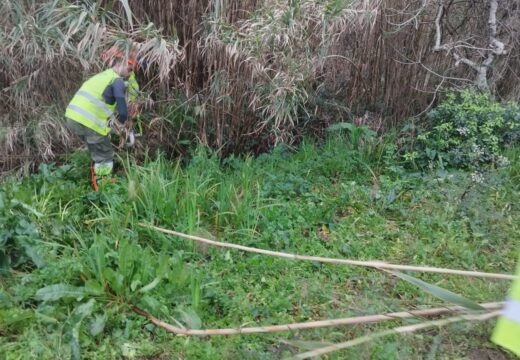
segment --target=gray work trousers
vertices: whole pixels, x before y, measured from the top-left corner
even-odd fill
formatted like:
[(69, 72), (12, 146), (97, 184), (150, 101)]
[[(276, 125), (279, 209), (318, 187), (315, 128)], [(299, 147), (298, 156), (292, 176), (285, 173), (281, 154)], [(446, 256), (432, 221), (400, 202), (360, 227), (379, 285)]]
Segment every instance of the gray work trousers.
[(113, 161), (114, 151), (108, 135), (104, 136), (99, 134), (91, 129), (77, 122), (67, 118), (66, 123), (67, 127), (83, 141), (85, 142), (88, 148), (92, 161), (97, 164), (104, 163), (110, 163)]

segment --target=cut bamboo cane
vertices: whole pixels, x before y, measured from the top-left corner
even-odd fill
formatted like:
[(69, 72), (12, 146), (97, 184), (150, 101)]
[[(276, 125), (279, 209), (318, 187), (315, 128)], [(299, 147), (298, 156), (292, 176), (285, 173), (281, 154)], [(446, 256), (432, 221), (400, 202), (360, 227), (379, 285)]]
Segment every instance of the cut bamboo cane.
[[(133, 307), (133, 311), (145, 317), (154, 324), (171, 333), (184, 336), (200, 336), (231, 335), (261, 333), (266, 333), (282, 331), (292, 331), (305, 329), (329, 327), (371, 323), (389, 320), (398, 320), (419, 317), (433, 316), (456, 312), (460, 312), (466, 309), (458, 305), (451, 307), (445, 307), (420, 310), (414, 310), (384, 314), (361, 316), (337, 319), (296, 323), (257, 327), (214, 329), (207, 329), (203, 330), (185, 329), (171, 325), (155, 317), (149, 313), (137, 307)], [(502, 302), (480, 304), (487, 310), (494, 310), (499, 309), (503, 306)]]
[(143, 223), (139, 223), (140, 226), (150, 228), (163, 233), (168, 234), (219, 247), (238, 249), (246, 252), (257, 253), (272, 256), (292, 259), (297, 260), (311, 261), (325, 263), (370, 267), (380, 269), (401, 270), (458, 275), (472, 277), (491, 278), (512, 280), (517, 279), (515, 275), (474, 271), (460, 270), (444, 268), (418, 266), (394, 264), (391, 264), (380, 261), (365, 261), (345, 259), (329, 258), (314, 256), (301, 255), (260, 249), (231, 243), (220, 242), (182, 233), (172, 230), (166, 229)]
[(466, 315), (437, 320), (430, 321), (412, 325), (398, 327), (364, 336), (342, 343), (336, 344), (299, 354), (294, 357), (296, 359), (307, 359), (316, 357), (335, 351), (341, 350), (374, 340), (381, 337), (387, 336), (392, 334), (409, 333), (431, 327), (444, 326), (453, 323), (463, 321), (484, 321), (500, 315), (501, 311), (494, 311), (492, 312), (475, 315)]

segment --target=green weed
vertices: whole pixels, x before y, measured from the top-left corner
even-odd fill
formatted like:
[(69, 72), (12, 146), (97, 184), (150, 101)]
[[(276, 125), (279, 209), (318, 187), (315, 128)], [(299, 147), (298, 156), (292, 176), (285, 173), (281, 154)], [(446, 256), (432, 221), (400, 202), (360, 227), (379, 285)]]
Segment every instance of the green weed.
[[(331, 257), (340, 257), (510, 273), (514, 266), (518, 227), (518, 170), (517, 150), (510, 149), (511, 166), (486, 171), (483, 181), (477, 184), (465, 170), (416, 173), (405, 170), (394, 156), (396, 151), (392, 137), (359, 140), (354, 147), (350, 134), (334, 134), (322, 144), (306, 139), (295, 152), (280, 146), (270, 154), (254, 158), (231, 157), (223, 160), (200, 148), (188, 164), (172, 163), (159, 156), (137, 165), (132, 159), (124, 159), (124, 176), (102, 193), (90, 193), (87, 179), (79, 175), (74, 161), (64, 168), (50, 166), (19, 182), (10, 180), (0, 184), (2, 224), (3, 258), (9, 257), (0, 286), (0, 346), (7, 359), (73, 357), (97, 359), (153, 357), (173, 357), (207, 359), (239, 358), (279, 359), (298, 351), (279, 339), (336, 342), (386, 328), (392, 324), (310, 330), (296, 333), (265, 334), (204, 339), (172, 337), (131, 311), (135, 305), (162, 319), (189, 328), (211, 328), (277, 324), (400, 310), (420, 305), (441, 305), (445, 303), (405, 281), (369, 269), (293, 261), (209, 248), (137, 226), (140, 221), (225, 241), (272, 250)], [(388, 337), (355, 350), (332, 354), (330, 358), (422, 358), (436, 354), (455, 359), (488, 344), (490, 322), (480, 325), (455, 325), (414, 337)], [(477, 302), (502, 300), (506, 295), (508, 283), (433, 274), (413, 275)], [(23, 242), (29, 243), (42, 262), (31, 256)], [(457, 348), (449, 347), (451, 341), (461, 344)]]

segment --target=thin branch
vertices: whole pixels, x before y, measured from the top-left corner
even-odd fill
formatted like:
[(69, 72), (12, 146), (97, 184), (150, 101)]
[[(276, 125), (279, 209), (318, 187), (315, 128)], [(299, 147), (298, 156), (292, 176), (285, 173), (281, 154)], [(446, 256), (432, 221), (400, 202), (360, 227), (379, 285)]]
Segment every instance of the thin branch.
[(405, 265), (391, 264), (380, 261), (364, 261), (344, 259), (329, 258), (294, 254), (279, 252), (243, 246), (231, 243), (220, 242), (182, 233), (172, 230), (166, 229), (143, 223), (139, 223), (140, 226), (152, 229), (164, 233), (200, 242), (219, 247), (232, 248), (248, 252), (261, 254), (297, 260), (301, 260), (317, 262), (361, 266), (381, 269), (402, 270), (448, 274), (476, 277), (480, 277), (513, 280), (517, 278), (516, 275), (492, 273), (473, 271), (457, 270), (444, 268), (426, 267)]
[(445, 45), (441, 46), (442, 38), (442, 33), (441, 20), (444, 13), (444, 7), (443, 0), (438, 0), (438, 9), (437, 14), (435, 20), (435, 26), (436, 30), (435, 39), (435, 45), (433, 49), (434, 52), (436, 52), (444, 50), (448, 50)]
[(419, 19), (418, 21), (419, 16), (428, 5), (429, 1), (430, 0), (421, 0), (421, 5), (419, 9), (412, 16), (406, 20), (400, 23), (392, 23), (391, 21), (387, 20), (390, 25), (395, 26), (398, 28), (394, 31), (390, 32), (391, 33), (396, 33), (400, 31), (404, 27), (413, 22), (415, 23), (415, 29), (417, 30), (419, 26)]
[[(449, 313), (466, 311), (466, 309), (460, 306), (454, 306), (450, 307), (443, 307), (419, 310), (413, 310), (401, 312), (373, 315), (352, 317), (328, 320), (305, 322), (277, 325), (257, 327), (231, 328), (197, 330), (193, 329), (187, 329), (169, 324), (155, 317), (146, 311), (137, 307), (133, 307), (133, 311), (140, 315), (145, 317), (152, 323), (168, 332), (182, 336), (203, 336), (226, 335), (252, 334), (255, 333), (268, 333), (282, 331), (289, 331), (349, 325), (363, 324), (379, 322), (390, 320), (399, 320), (420, 317), (435, 316)], [(487, 303), (480, 305), (488, 310), (497, 310), (503, 307), (503, 302)]]
[(472, 80), (465, 78), (456, 77), (452, 77), (440, 74), (432, 69), (428, 67), (420, 60), (415, 61), (409, 58), (397, 49), (393, 47), (393, 50), (403, 57), (406, 61), (402, 61), (397, 59), (394, 59), (394, 61), (400, 64), (407, 65), (419, 65), (427, 71), (432, 74), (442, 79), (443, 80), (449, 80), (467, 82), (472, 82)]
[(406, 326), (402, 326), (360, 337), (346, 342), (325, 347), (299, 354), (294, 359), (307, 359), (315, 357), (339, 350), (351, 347), (393, 334), (397, 334), (410, 333), (431, 327), (438, 327), (461, 321), (485, 321), (500, 315), (500, 310), (488, 313), (476, 315), (466, 315), (431, 321)]
[(426, 108), (419, 113), (412, 116), (415, 118), (418, 118), (430, 110), (433, 106), (434, 105), (437, 98), (437, 94), (438, 94), (445, 80), (446, 79), (442, 78), (440, 83), (437, 86), (434, 92), (433, 93), (433, 97), (431, 101)]

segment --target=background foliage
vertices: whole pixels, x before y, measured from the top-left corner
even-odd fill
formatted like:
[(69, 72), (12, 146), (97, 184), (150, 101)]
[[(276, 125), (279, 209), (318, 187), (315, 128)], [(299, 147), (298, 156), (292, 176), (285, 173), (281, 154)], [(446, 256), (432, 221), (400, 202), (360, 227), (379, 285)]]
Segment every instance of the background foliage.
[(449, 94), (444, 102), (428, 113), (429, 127), (420, 133), (417, 138), (416, 151), (405, 154), (405, 158), (416, 164), (433, 167), (451, 167), (466, 168), (477, 170), (491, 163), (497, 166), (509, 165), (509, 160), (502, 155), (504, 148), (516, 145), (520, 137), (520, 110), (517, 103), (501, 104), (490, 98), (489, 94), (481, 94), (468, 90), (462, 92)]
[[(186, 164), (172, 163), (161, 157), (146, 159), (142, 165), (123, 159), (125, 167), (116, 184), (99, 193), (89, 191), (85, 151), (72, 154), (67, 166), (41, 165), (39, 172), (20, 181), (12, 178), (0, 183), (0, 231), (3, 235), (2, 278), (0, 285), (0, 346), (7, 359), (23, 359), (64, 357), (98, 359), (152, 357), (156, 358), (215, 359), (233, 358), (278, 359), (297, 353), (299, 349), (327, 345), (397, 325), (393, 322), (355, 327), (343, 327), (230, 337), (180, 338), (164, 332), (131, 310), (137, 305), (158, 317), (194, 329), (275, 324), (396, 311), (420, 305), (445, 306), (444, 302), (405, 282), (371, 269), (294, 261), (211, 248), (164, 235), (138, 225), (144, 222), (224, 241), (278, 251), (341, 258), (365, 259), (510, 273), (517, 259), (519, 150), (513, 148), (502, 154), (512, 160), (509, 166), (489, 171), (478, 184), (465, 170), (437, 170), (421, 174), (405, 168), (396, 155), (395, 136), (378, 137), (368, 130), (345, 125), (332, 128), (328, 140), (320, 143), (306, 138), (294, 153), (284, 145), (254, 159), (231, 156), (223, 160), (206, 148), (199, 148)], [(408, 359), (441, 356), (454, 359), (475, 354), (509, 359), (488, 341), (492, 322), (453, 325), (414, 336), (390, 336), (353, 349), (334, 354), (330, 358)], [(420, 278), (479, 302), (504, 299), (510, 283), (436, 274), (421, 274)]]
[[(496, 102), (490, 97), (469, 91), (449, 95), (437, 106), (445, 91), (470, 84), (474, 75), (469, 67), (455, 66), (447, 56), (431, 51), (436, 12), (434, 2), (310, 0), (261, 2), (254, 0), (65, 1), (19, 0), (0, 3), (0, 62), (1, 170), (37, 170), (31, 176), (6, 178), (0, 184), (0, 353), (8, 359), (89, 358), (275, 359), (392, 327), (396, 322), (357, 327), (329, 328), (287, 333), (205, 338), (174, 338), (132, 311), (136, 305), (163, 319), (191, 329), (275, 324), (397, 311), (419, 305), (446, 306), (444, 302), (406, 282), (369, 269), (291, 261), (208, 248), (138, 226), (143, 222), (244, 245), (292, 253), (512, 273), (518, 248), (519, 154), (517, 146), (518, 104)], [(94, 194), (88, 185), (87, 153), (70, 151), (78, 145), (63, 128), (63, 108), (83, 80), (101, 68), (100, 51), (116, 43), (126, 46), (137, 41), (147, 64), (137, 75), (145, 91), (144, 144), (132, 154), (120, 153), (116, 184)], [(486, 356), (499, 359), (509, 357), (489, 342), (490, 322), (458, 324), (409, 337), (389, 336), (334, 355), (330, 358), (387, 359)], [(518, 100), (518, 34), (513, 31), (520, 17), (514, 2), (502, 2), (499, 36), (511, 49), (494, 64), (489, 81), (496, 100)], [(441, 27), (467, 52), (485, 38), (486, 2), (450, 2), (450, 17)], [(509, 283), (423, 273), (421, 279), (479, 302), (503, 300)], [(67, 166), (41, 162), (64, 154)]]
[[(475, 74), (469, 66), (454, 66), (453, 59), (433, 50), (436, 9), (434, 2), (317, 0), (259, 2), (254, 0), (228, 1), (224, 0), (94, 1), (70, 1), (17, 0), (2, 3), (0, 26), (2, 63), (0, 67), (1, 111), (0, 145), (2, 170), (12, 169), (28, 163), (34, 165), (39, 159), (50, 160), (76, 145), (63, 126), (63, 109), (83, 80), (100, 68), (100, 51), (116, 42), (136, 41), (143, 44), (142, 51), (149, 64), (137, 77), (148, 94), (144, 125), (148, 147), (161, 147), (168, 156), (187, 153), (198, 141), (224, 154), (244, 152), (261, 153), (282, 142), (290, 144), (299, 141), (305, 133), (320, 134), (331, 124), (338, 121), (348, 121), (377, 130), (386, 129), (412, 116), (421, 122), (421, 117), (442, 95), (445, 90), (470, 85)], [(502, 2), (497, 15), (499, 23), (497, 36), (506, 44), (508, 52), (494, 63), (489, 82), (492, 90), (498, 98), (508, 100), (518, 99), (517, 77), (518, 37), (514, 30), (520, 17), (515, 2)], [(453, 1), (447, 8), (442, 30), (464, 49), (472, 61), (479, 61), (479, 54), (470, 56), (471, 49), (486, 42), (487, 7), (484, 0), (470, 3)]]

